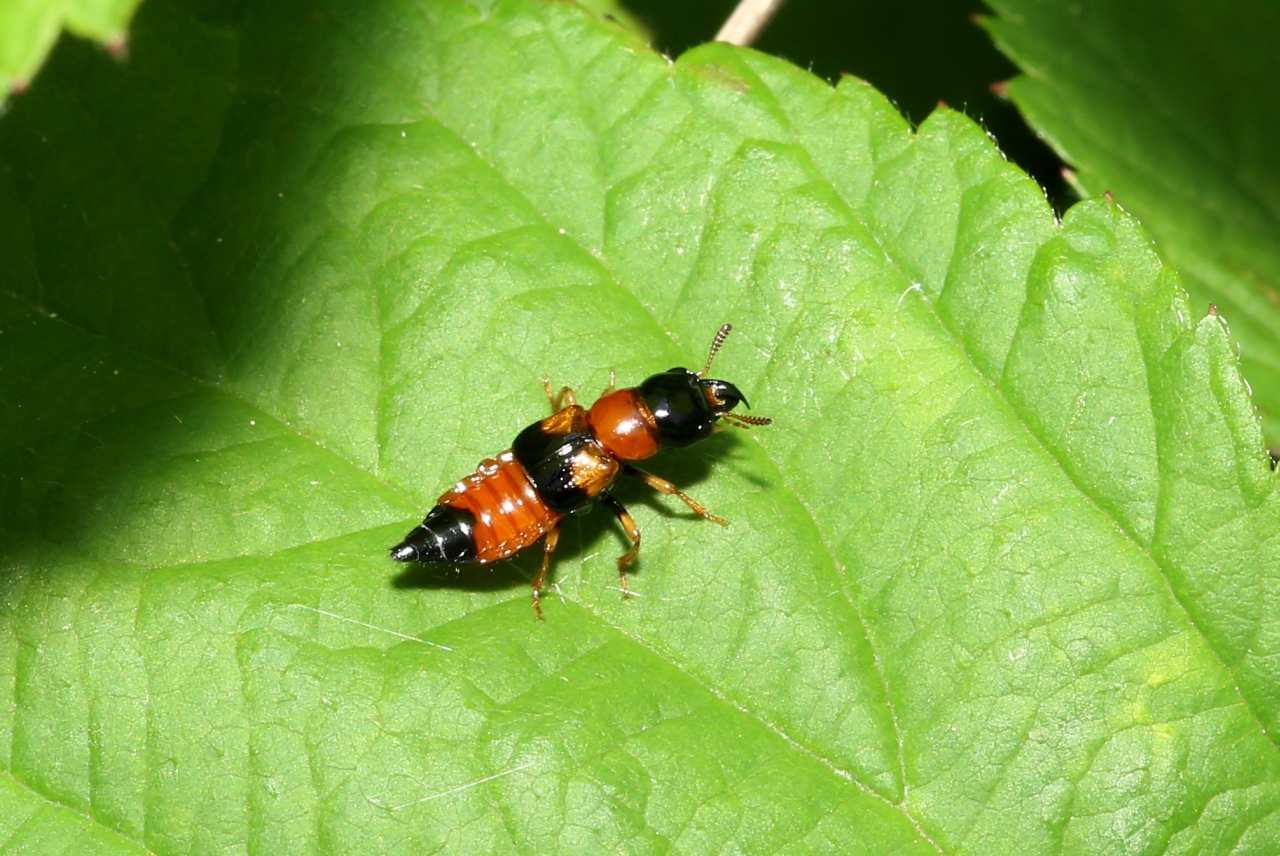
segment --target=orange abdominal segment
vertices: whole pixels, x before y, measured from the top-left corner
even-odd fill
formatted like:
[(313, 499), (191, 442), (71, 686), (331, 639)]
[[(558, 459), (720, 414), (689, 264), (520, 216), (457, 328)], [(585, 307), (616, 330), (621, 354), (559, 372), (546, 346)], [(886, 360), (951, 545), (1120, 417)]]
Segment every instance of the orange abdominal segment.
[(653, 456), (659, 450), (659, 434), (656, 421), (648, 407), (635, 389), (623, 389), (602, 397), (590, 408), (587, 419), (598, 442), (610, 453), (620, 460), (639, 460)]
[(524, 470), (509, 450), (496, 457), (483, 461), (474, 473), (458, 483), (439, 499), (439, 504), (469, 511), (475, 518), (474, 537), (477, 563), (483, 564), (503, 559), (531, 545), (552, 529), (562, 516), (548, 508), (538, 494)]

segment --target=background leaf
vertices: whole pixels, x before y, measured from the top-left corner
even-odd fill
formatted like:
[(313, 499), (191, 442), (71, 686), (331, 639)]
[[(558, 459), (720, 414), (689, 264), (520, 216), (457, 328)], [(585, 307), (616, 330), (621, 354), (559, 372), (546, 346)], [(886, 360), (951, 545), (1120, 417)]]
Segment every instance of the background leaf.
[(86, 38), (108, 43), (114, 52), (124, 52), (126, 25), (141, 0), (9, 0), (0, 6), (0, 97), (14, 88), (23, 89), (31, 80), (62, 29)]
[(1270, 440), (1280, 439), (1280, 265), (1277, 202), (1280, 197), (1280, 127), (1274, 107), (1280, 100), (1280, 61), (1273, 47), (1280, 36), (1280, 12), (1265, 3), (1245, 3), (1211, 9), (1196, 3), (1094, 3), (1079, 7), (1014, 0), (992, 0), (998, 16), (985, 22), (997, 43), (1026, 73), (1010, 81), (1008, 92), (1031, 122), (1075, 169), (1075, 179), (1086, 196), (1109, 191), (1150, 230), (1163, 256), (1180, 268), (1196, 305), (1215, 302), (1230, 322)]
[[(70, 42), (0, 126), (0, 214), (6, 225), (0, 355), (0, 605), (0, 828), (7, 844), (128, 852), (690, 852), (1043, 853), (1270, 852), (1278, 836), (1275, 481), (1221, 320), (1197, 317), (1134, 223), (1108, 203), (1086, 203), (1056, 223), (1041, 194), (968, 119), (940, 110), (913, 133), (880, 95), (852, 78), (833, 88), (774, 58), (716, 45), (667, 63), (630, 31), (567, 4), (382, 0), (376, 3), (147, 4), (126, 67)], [(716, 367), (778, 424), (749, 435), (731, 431), (653, 465), (734, 523), (724, 531), (632, 486), (619, 492), (646, 532), (632, 601), (619, 600), (613, 564), (625, 541), (603, 513), (569, 522), (544, 623), (534, 622), (526, 585), (538, 557), (459, 577), (392, 567), (385, 551), (454, 480), (544, 412), (543, 375), (593, 393), (614, 366), (623, 382), (701, 359), (712, 331), (729, 318), (738, 326)]]
[[(978, 121), (998, 142), (1002, 152), (1040, 183), (1056, 210), (1063, 210), (1078, 199), (1064, 181), (1062, 160), (1028, 126), (1015, 106), (992, 87), (1015, 74), (1018, 68), (995, 47), (977, 20), (989, 8), (980, 0), (910, 0), (894, 3), (849, 3), (836, 0), (786, 0), (753, 45), (757, 50), (781, 57), (833, 83), (847, 73), (867, 81), (888, 98), (911, 123), (921, 122), (942, 102)], [(693, 4), (679, 0), (629, 0), (628, 6), (651, 30), (654, 43), (665, 55), (676, 56), (708, 40), (732, 12), (736, 0), (705, 0)]]

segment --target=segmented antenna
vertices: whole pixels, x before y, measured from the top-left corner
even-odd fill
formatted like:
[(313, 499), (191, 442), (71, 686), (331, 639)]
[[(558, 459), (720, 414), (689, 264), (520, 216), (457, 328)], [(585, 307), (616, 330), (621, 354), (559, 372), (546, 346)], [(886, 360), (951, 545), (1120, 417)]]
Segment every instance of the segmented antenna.
[(712, 342), (704, 369), (697, 374), (697, 377), (701, 378), (706, 376), (710, 369), (715, 356), (728, 335), (733, 329), (731, 323), (726, 323), (719, 329)]
[(764, 426), (772, 424), (773, 420), (771, 418), (758, 416), (732, 413), (723, 413), (721, 418), (738, 427), (746, 429), (755, 426)]

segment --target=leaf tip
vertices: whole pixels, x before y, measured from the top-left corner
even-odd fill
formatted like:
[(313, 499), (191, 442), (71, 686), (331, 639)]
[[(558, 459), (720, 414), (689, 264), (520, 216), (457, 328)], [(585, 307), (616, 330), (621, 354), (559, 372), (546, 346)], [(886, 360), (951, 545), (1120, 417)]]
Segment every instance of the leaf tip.
[(989, 84), (989, 91), (999, 98), (1008, 100), (1009, 85), (1008, 81), (997, 81)]
[(110, 37), (103, 42), (104, 46), (109, 55), (118, 62), (128, 58), (129, 41), (126, 33), (120, 32)]

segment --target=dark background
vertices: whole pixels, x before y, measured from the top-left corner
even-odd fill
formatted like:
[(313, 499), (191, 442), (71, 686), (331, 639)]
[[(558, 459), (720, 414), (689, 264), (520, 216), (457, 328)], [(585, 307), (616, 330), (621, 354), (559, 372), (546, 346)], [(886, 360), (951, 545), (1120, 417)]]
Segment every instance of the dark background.
[[(1003, 153), (1039, 181), (1059, 213), (1075, 199), (1063, 181), (1061, 161), (1024, 123), (1014, 107), (991, 92), (990, 85), (1011, 78), (1017, 70), (994, 46), (973, 16), (988, 12), (981, 3), (963, 0), (788, 0), (753, 47), (786, 59), (832, 82), (845, 72), (868, 81), (888, 97), (913, 124), (921, 123), (940, 101), (980, 122), (997, 140)], [(711, 40), (734, 7), (737, 0), (626, 0), (625, 6), (651, 29), (654, 45), (673, 58), (692, 46)]]

